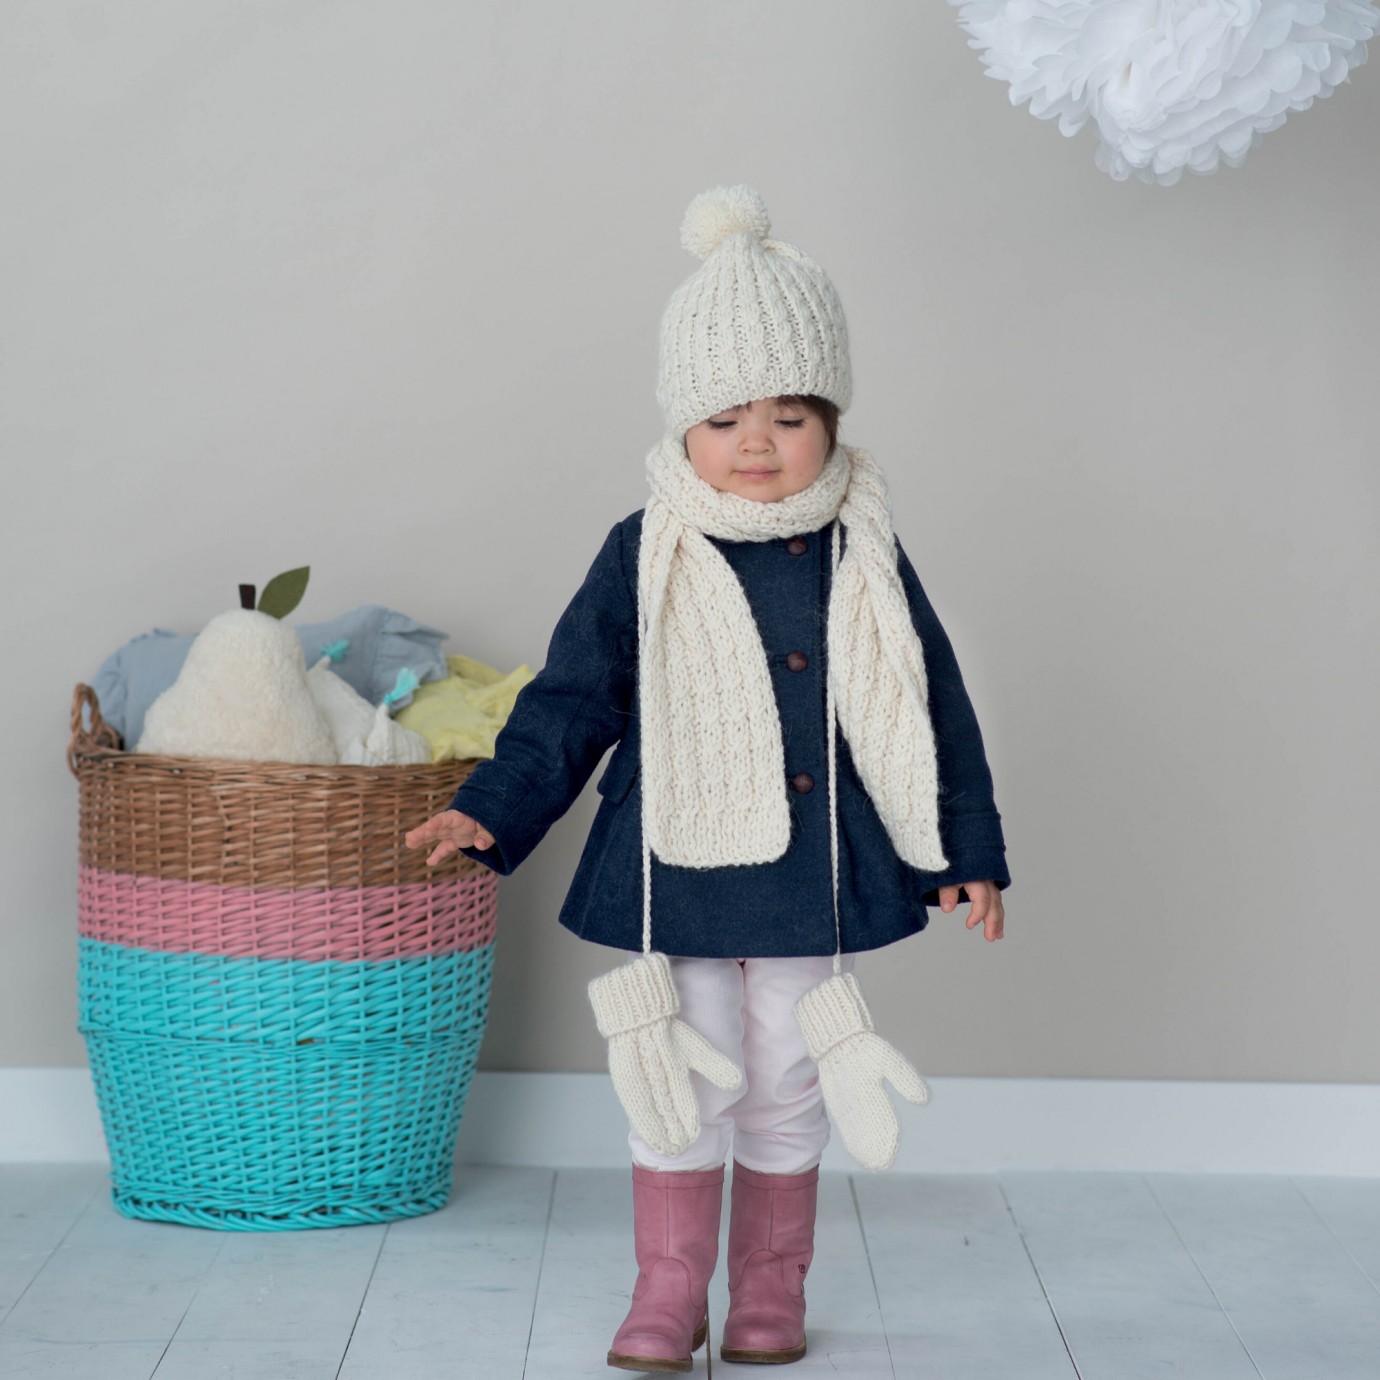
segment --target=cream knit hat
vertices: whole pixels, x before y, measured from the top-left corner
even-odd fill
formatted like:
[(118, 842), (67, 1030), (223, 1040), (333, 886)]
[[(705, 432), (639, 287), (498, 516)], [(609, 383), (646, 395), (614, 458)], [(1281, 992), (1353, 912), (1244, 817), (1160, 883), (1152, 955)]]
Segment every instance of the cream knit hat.
[(771, 223), (762, 197), (754, 188), (743, 185), (713, 187), (692, 199), (681, 227), (681, 244), (704, 264), (674, 292), (661, 321), (658, 399), (669, 435), (681, 437), (688, 428), (727, 408), (765, 397), (793, 394), (816, 394), (846, 410), (851, 401), (852, 381), (845, 316), (835, 288), (821, 268), (795, 246), (768, 238)]

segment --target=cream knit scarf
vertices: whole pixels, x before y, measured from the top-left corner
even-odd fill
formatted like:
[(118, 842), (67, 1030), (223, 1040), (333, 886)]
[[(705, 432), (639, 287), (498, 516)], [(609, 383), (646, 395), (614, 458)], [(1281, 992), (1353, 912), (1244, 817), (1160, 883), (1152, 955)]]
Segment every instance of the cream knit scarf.
[[(644, 893), (644, 952), (650, 952), (650, 853), (668, 864), (702, 868), (771, 862), (787, 851), (791, 820), (781, 722), (761, 637), (741, 584), (709, 537), (732, 541), (765, 541), (818, 531), (833, 521), (833, 578), (827, 614), (829, 789), (837, 925), (837, 823), (834, 748), (835, 709), (858, 771), (899, 856), (914, 867), (934, 871), (947, 867), (938, 832), (938, 780), (923, 655), (898, 571), (888, 493), (881, 471), (866, 451), (840, 443), (812, 485), (777, 502), (758, 502), (716, 489), (696, 474), (678, 437), (666, 436), (646, 457), (651, 496), (644, 514), (638, 563), (639, 655)], [(840, 562), (838, 522), (848, 529), (848, 546)]]

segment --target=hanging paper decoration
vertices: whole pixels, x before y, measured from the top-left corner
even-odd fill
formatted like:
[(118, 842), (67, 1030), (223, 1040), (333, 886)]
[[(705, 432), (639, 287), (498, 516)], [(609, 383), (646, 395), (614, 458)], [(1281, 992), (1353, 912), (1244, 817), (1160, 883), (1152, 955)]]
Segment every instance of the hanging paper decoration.
[(950, 0), (990, 76), (1009, 82), (1012, 105), (1029, 101), (1030, 112), (1042, 119), (1057, 119), (1061, 134), (1073, 136), (1092, 118), (1100, 136), (1094, 163), (1115, 179), (1174, 185), (1186, 169), (1208, 175), (1222, 162), (1237, 168), (1262, 135), (1283, 125), (1288, 113), (1329, 95), (1366, 59), (1366, 41), (1380, 29), (1380, 10), (1367, 0)]

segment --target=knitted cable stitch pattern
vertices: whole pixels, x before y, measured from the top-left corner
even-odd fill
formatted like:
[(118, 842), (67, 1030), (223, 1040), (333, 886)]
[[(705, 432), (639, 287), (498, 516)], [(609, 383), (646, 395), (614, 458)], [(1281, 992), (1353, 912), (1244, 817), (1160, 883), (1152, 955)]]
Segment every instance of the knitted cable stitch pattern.
[(751, 400), (799, 392), (831, 398), (845, 412), (852, 401), (852, 378), (846, 317), (834, 286), (818, 264), (796, 246), (768, 238), (771, 224), (765, 203), (757, 189), (742, 184), (708, 189), (691, 200), (681, 227), (681, 244), (704, 263), (672, 295), (661, 320), (658, 396), (669, 435), (682, 435), (689, 427), (727, 407)]
[(847, 531), (848, 544), (833, 581), (827, 617), (828, 685), (858, 770), (899, 855), (913, 866), (938, 872), (948, 865), (939, 838), (937, 762), (922, 648), (900, 580), (886, 486), (881, 471), (866, 451), (840, 443), (811, 486), (769, 505), (716, 489), (694, 471), (681, 441), (668, 436), (647, 454), (646, 469), (652, 495), (644, 512), (638, 570), (642, 793), (646, 890), (650, 888), (650, 851), (669, 864), (706, 868), (778, 859), (788, 846), (790, 825), (781, 723), (762, 641), (740, 582), (709, 539), (764, 541), (820, 529), (836, 518)]
[(820, 267), (794, 246), (768, 239), (770, 220), (759, 192), (742, 185), (712, 188), (693, 199), (682, 226), (682, 245), (705, 262), (673, 295), (662, 320), (658, 394), (667, 431), (645, 460), (652, 495), (644, 510), (637, 575), (644, 954), (589, 986), (619, 1097), (642, 1138), (662, 1153), (681, 1153), (697, 1135), (700, 1120), (687, 1069), (694, 1067), (724, 1088), (737, 1087), (742, 1072), (681, 1020), (666, 954), (652, 951), (651, 860), (702, 868), (772, 862), (789, 847), (791, 822), (781, 721), (760, 632), (737, 576), (710, 540), (765, 541), (830, 528), (832, 586), (827, 613), (826, 697), (831, 866), (836, 941), (834, 976), (805, 995), (795, 1009), (820, 1070), (825, 1101), (853, 1155), (869, 1168), (886, 1168), (896, 1153), (900, 1127), (880, 1081), (886, 1076), (911, 1100), (927, 1101), (928, 1091), (909, 1063), (875, 1033), (855, 980), (841, 973), (835, 721), (845, 734), (863, 782), (899, 856), (913, 866), (937, 872), (949, 866), (940, 844), (937, 764), (923, 651), (900, 579), (886, 481), (866, 450), (839, 444), (807, 489), (764, 504), (715, 488), (696, 474), (682, 439), (688, 428), (723, 409), (756, 399), (802, 393), (820, 395), (846, 411), (853, 392), (846, 323), (835, 289)]
[(693, 1143), (700, 1131), (698, 1104), (689, 1076), (691, 1068), (726, 1090), (741, 1085), (742, 1070), (678, 1017), (679, 1004), (666, 955), (652, 952), (591, 981), (588, 991), (598, 1027), (609, 1043), (609, 1065), (616, 1092), (633, 1126), (647, 1143), (662, 1154), (679, 1155)]

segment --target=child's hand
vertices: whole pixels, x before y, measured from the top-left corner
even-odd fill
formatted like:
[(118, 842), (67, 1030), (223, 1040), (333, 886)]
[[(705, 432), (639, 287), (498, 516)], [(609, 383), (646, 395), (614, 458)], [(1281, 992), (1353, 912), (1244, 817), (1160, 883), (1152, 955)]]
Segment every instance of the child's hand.
[(447, 809), (405, 834), (406, 847), (417, 848), (440, 839), (439, 844), (426, 860), (431, 867), (462, 847), (490, 848), (494, 842), (493, 836), (476, 820), (461, 811)]
[[(964, 924), (970, 929), (985, 921), (985, 936), (988, 941), (994, 941), (1003, 937), (1004, 909), (999, 888), (993, 882), (985, 881), (963, 883), (971, 903), (970, 913)], [(959, 885), (940, 887), (939, 894), (941, 908), (946, 912), (952, 911), (959, 902)]]

